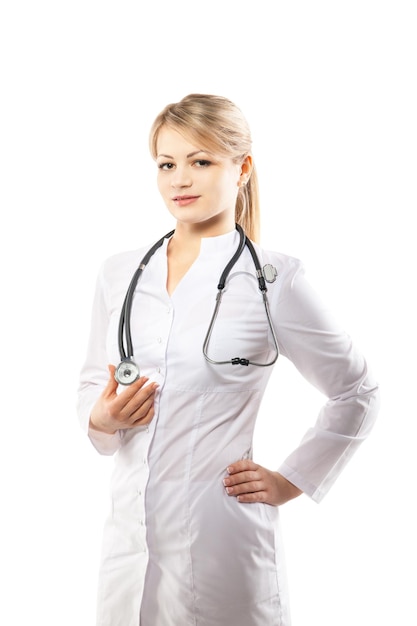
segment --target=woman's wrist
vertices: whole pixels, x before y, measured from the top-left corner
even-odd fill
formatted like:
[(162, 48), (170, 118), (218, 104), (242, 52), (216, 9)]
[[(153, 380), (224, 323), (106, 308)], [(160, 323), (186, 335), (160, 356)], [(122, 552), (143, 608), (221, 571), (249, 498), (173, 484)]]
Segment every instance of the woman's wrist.
[(106, 433), (104, 434), (112, 435), (116, 434), (117, 430), (109, 429), (102, 426), (97, 425), (93, 420), (92, 416), (90, 416), (89, 425), (89, 429), (99, 432)]

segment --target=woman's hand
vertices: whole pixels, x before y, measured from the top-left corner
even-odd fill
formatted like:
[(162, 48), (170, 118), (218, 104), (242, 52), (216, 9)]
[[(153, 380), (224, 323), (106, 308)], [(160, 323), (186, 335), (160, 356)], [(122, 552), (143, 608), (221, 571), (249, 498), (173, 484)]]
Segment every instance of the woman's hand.
[(155, 382), (146, 386), (147, 377), (141, 377), (136, 381), (127, 387), (119, 394), (117, 394), (118, 384), (114, 377), (115, 369), (114, 365), (109, 365), (110, 378), (106, 387), (98, 400), (94, 406), (90, 418), (90, 428), (113, 435), (118, 429), (128, 429), (147, 424), (151, 421), (154, 415), (154, 399), (156, 390), (158, 386)]
[(244, 503), (260, 502), (276, 506), (281, 505), (290, 500), (300, 495), (303, 492), (277, 472), (270, 471), (265, 468), (254, 463), (253, 461), (247, 459), (238, 461), (227, 468), (228, 475), (223, 481), (228, 495), (237, 497), (238, 501)]

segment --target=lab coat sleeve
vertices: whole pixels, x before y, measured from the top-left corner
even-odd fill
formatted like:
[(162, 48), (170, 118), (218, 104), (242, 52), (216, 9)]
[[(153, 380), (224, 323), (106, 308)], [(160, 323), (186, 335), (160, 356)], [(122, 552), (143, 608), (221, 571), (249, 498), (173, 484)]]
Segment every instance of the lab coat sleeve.
[(107, 384), (109, 377), (106, 343), (107, 329), (109, 317), (105, 285), (102, 272), (100, 272), (97, 281), (96, 289), (93, 303), (90, 336), (87, 351), (87, 355), (81, 371), (79, 384), (77, 409), (81, 427), (88, 435), (92, 443), (99, 453), (105, 455), (112, 455), (119, 449), (123, 432), (119, 431), (112, 435), (91, 429), (89, 425), (91, 410)]
[(359, 446), (369, 434), (376, 418), (379, 406), (379, 393), (378, 386), (363, 356), (354, 346), (350, 337), (339, 325), (306, 280), (302, 265), (293, 259), (293, 269), (284, 279), (276, 311), (277, 334), (281, 353), (288, 358), (305, 378), (327, 397), (327, 401), (320, 411), (315, 424), (307, 430), (299, 445), (279, 468), (279, 472), (317, 502), (321, 501)]

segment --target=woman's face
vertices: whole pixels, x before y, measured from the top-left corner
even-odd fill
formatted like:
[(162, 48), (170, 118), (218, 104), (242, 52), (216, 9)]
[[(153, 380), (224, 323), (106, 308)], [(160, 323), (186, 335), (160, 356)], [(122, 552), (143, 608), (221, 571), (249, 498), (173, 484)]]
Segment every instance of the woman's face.
[(252, 162), (250, 156), (241, 164), (236, 164), (229, 158), (208, 152), (198, 145), (192, 143), (176, 131), (165, 126), (160, 129), (157, 141), (157, 153), (156, 160), (158, 168), (158, 188), (167, 207), (177, 222), (191, 225), (209, 222), (223, 225), (228, 230), (233, 230), (235, 221), (235, 206), (239, 185), (248, 178), (248, 168)]

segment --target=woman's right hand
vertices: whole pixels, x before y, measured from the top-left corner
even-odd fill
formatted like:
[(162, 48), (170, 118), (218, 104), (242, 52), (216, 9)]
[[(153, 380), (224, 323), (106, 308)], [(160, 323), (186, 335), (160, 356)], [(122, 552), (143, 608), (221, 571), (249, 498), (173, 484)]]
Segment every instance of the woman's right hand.
[(114, 377), (115, 369), (114, 365), (109, 365), (110, 378), (106, 387), (93, 408), (90, 418), (90, 428), (113, 435), (118, 430), (132, 428), (150, 423), (154, 415), (154, 401), (157, 384), (153, 383), (146, 385), (148, 378), (142, 377), (124, 389), (121, 393), (117, 394), (118, 384)]

